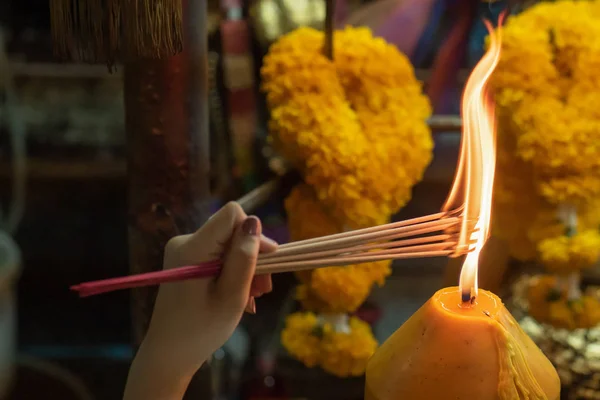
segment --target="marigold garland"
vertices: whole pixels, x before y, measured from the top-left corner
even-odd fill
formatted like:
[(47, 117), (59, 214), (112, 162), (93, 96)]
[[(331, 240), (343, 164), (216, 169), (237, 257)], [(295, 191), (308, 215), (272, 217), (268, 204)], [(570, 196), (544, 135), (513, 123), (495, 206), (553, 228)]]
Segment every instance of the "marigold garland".
[[(353, 312), (366, 300), (374, 284), (382, 285), (385, 279), (391, 272), (391, 261), (381, 261), (341, 267), (332, 267), (302, 272), (297, 275), (303, 284), (297, 289), (297, 297), (306, 309), (327, 313)], [(337, 227), (335, 222), (325, 211), (310, 186), (302, 184), (295, 187), (285, 201), (285, 206), (288, 216), (288, 226), (292, 240), (303, 240), (339, 232), (341, 228)]]
[(308, 367), (314, 367), (320, 364), (320, 347), (321, 338), (314, 334), (319, 321), (315, 314), (307, 312), (308, 313), (295, 313), (286, 317), (286, 322), (285, 327), (281, 334), (281, 341), (283, 345), (288, 351), (292, 355)]
[(389, 217), (409, 200), (412, 186), (420, 180), (432, 157), (433, 142), (426, 120), (431, 113), (429, 102), (421, 92), (421, 84), (416, 79), (410, 61), (393, 46), (374, 36), (365, 28), (350, 28), (334, 33), (336, 54), (332, 62), (322, 54), (324, 34), (311, 28), (301, 28), (281, 38), (271, 46), (261, 69), (263, 85), (271, 115), (269, 126), (276, 147), (303, 173), (306, 182), (311, 185), (332, 216), (346, 227), (356, 228), (386, 223)]
[(594, 265), (600, 256), (600, 233), (596, 230), (587, 230), (578, 233), (572, 236), (563, 235), (543, 240), (539, 243), (538, 248), (540, 259), (549, 272), (559, 275), (565, 275), (577, 270), (588, 268)]
[[(301, 28), (277, 40), (264, 59), (261, 74), (271, 116), (269, 123), (270, 137), (277, 149), (302, 173), (305, 183), (294, 188), (285, 202), (291, 239), (301, 240), (388, 222), (392, 215), (409, 201), (412, 188), (421, 178), (432, 157), (433, 140), (426, 122), (432, 111), (408, 59), (393, 46), (374, 36), (365, 28), (348, 28), (334, 34), (335, 55), (333, 62), (323, 55), (324, 34), (313, 29)], [(290, 354), (309, 367), (317, 365), (336, 376), (355, 376), (363, 374), (367, 360), (374, 351), (377, 344), (368, 325), (351, 317), (347, 329), (335, 330), (326, 324), (320, 328), (320, 347), (315, 351), (315, 335), (313, 329), (320, 319), (313, 313), (300, 313), (288, 317), (281, 341)], [(303, 308), (317, 312), (321, 315), (352, 313), (366, 300), (374, 284), (382, 285), (390, 272), (391, 261), (382, 261), (345, 267), (332, 267), (296, 274), (302, 284), (298, 286), (296, 295)]]
[[(560, 297), (549, 302), (546, 295), (549, 290), (569, 291), (559, 284), (568, 275), (577, 276), (581, 270), (595, 265), (600, 255), (600, 148), (597, 144), (600, 132), (600, 110), (596, 107), (600, 93), (600, 79), (597, 73), (600, 62), (600, 1), (559, 0), (551, 3), (539, 3), (519, 15), (511, 16), (503, 29), (502, 56), (493, 78), (498, 118), (498, 144), (497, 173), (495, 182), (494, 233), (507, 242), (513, 256), (521, 260), (539, 260), (556, 278), (538, 281), (530, 293), (531, 313), (541, 321), (568, 328), (587, 327), (600, 322), (600, 307), (597, 301), (584, 296), (575, 301)], [(568, 219), (561, 214), (566, 209), (570, 210)], [(587, 317), (577, 313), (584, 309)], [(552, 281), (553, 289), (545, 286)]]
[[(600, 85), (594, 66), (600, 64), (600, 27), (593, 3), (588, 1), (564, 1), (541, 3), (516, 16), (511, 16), (503, 30), (503, 43), (502, 56), (493, 80), (496, 89), (496, 98), (499, 109), (499, 134), (505, 137), (500, 143), (505, 156), (500, 169), (522, 173), (521, 166), (526, 166), (528, 184), (532, 183), (534, 194), (550, 205), (567, 204), (586, 206), (600, 195), (600, 146), (595, 145), (600, 129), (600, 111), (592, 105), (597, 102)], [(509, 182), (499, 180), (498, 191), (512, 191)], [(511, 165), (512, 160), (518, 160), (517, 165)]]
[(368, 360), (377, 347), (377, 343), (368, 324), (355, 317), (350, 317), (348, 322), (349, 332), (343, 332), (337, 331), (335, 326), (328, 322), (320, 320), (313, 312), (300, 312), (289, 315), (286, 319), (286, 325), (281, 335), (282, 343), (290, 354), (309, 367), (319, 366), (328, 372), (339, 377), (359, 376), (363, 374)]
[(554, 326), (567, 329), (588, 328), (596, 326), (600, 320), (600, 302), (593, 296), (583, 295), (577, 299), (569, 300), (566, 289), (557, 288), (558, 282), (555, 276), (543, 276), (538, 278), (531, 285), (528, 292), (529, 314), (540, 322), (550, 324)]

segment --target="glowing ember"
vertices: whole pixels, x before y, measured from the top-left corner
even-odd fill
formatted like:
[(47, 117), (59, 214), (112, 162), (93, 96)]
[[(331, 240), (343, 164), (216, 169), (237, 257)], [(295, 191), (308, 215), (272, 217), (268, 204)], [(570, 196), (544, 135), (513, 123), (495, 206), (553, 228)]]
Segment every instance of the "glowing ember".
[(477, 295), (478, 287), (477, 279), (479, 255), (490, 234), (491, 209), (496, 157), (496, 131), (494, 109), (494, 104), (488, 93), (488, 82), (500, 58), (501, 42), (501, 33), (499, 28), (495, 32), (489, 21), (485, 21), (491, 39), (489, 49), (472, 71), (463, 93), (462, 106), (463, 129), (460, 156), (455, 178), (448, 198), (443, 209), (449, 211), (464, 203), (464, 210), (459, 239), (459, 249), (474, 245), (474, 250), (467, 255), (461, 271), (460, 286), (463, 302), (467, 302)]

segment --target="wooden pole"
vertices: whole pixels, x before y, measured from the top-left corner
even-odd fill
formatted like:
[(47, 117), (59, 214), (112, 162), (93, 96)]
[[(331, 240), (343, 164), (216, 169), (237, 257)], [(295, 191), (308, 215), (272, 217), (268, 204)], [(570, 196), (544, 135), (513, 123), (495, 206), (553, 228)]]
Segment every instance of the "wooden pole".
[(325, 41), (324, 54), (331, 60), (333, 60), (334, 54), (334, 43), (333, 39), (335, 27), (334, 14), (335, 16), (335, 0), (326, 0), (326, 6), (325, 25), (324, 29), (325, 35)]
[[(209, 215), (210, 190), (209, 183), (209, 139), (207, 93), (207, 60), (206, 2), (202, 0), (186, 0), (184, 4), (184, 19), (186, 27), (185, 49), (183, 53), (165, 60), (136, 60), (126, 63), (124, 71), (126, 126), (128, 139), (129, 213), (129, 241), (131, 274), (162, 270), (163, 250), (168, 240), (175, 235), (193, 232), (202, 225)], [(156, 294), (156, 288), (142, 288), (132, 292), (132, 310), (134, 345), (138, 347), (147, 330)], [(193, 392), (194, 398), (212, 398), (208, 371), (201, 369), (202, 383), (195, 379), (188, 393)]]

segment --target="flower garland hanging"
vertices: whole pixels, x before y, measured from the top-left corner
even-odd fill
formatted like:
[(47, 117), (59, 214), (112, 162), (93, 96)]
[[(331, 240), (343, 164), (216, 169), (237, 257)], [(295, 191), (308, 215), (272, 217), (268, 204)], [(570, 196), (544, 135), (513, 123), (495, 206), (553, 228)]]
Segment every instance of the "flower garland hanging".
[[(281, 38), (271, 46), (261, 69), (263, 85), (271, 115), (269, 123), (270, 137), (276, 147), (302, 174), (305, 182), (294, 188), (285, 202), (291, 239), (300, 240), (386, 223), (410, 199), (412, 187), (419, 181), (432, 158), (433, 141), (426, 120), (432, 114), (430, 105), (408, 59), (393, 46), (373, 36), (367, 28), (347, 28), (334, 34), (334, 59), (330, 60), (323, 55), (324, 34), (311, 28), (301, 28)], [(306, 311), (288, 316), (282, 335), (282, 343), (289, 353), (309, 367), (319, 366), (330, 373), (342, 377), (363, 375), (367, 361), (377, 345), (369, 326), (356, 318), (348, 316), (366, 300), (374, 284), (382, 285), (391, 271), (389, 260), (344, 267), (333, 267), (298, 273), (297, 298)]]
[[(297, 298), (302, 303), (303, 308), (327, 314), (354, 312), (367, 298), (374, 284), (382, 285), (385, 279), (391, 272), (391, 261), (386, 260), (342, 267), (332, 267), (301, 272), (296, 275), (302, 283), (297, 289)], [(302, 183), (293, 189), (285, 202), (285, 206), (288, 216), (288, 225), (291, 239), (295, 241), (308, 239), (340, 232), (341, 228), (323, 209), (310, 186)]]
[(378, 38), (374, 38), (367, 28), (348, 28), (334, 35), (335, 58), (333, 62), (322, 55), (324, 34), (309, 28), (301, 28), (283, 37), (270, 48), (261, 71), (271, 117), (269, 127), (274, 142), (279, 151), (302, 172), (306, 182), (313, 187), (319, 199), (336, 220), (351, 228), (382, 224), (409, 200), (412, 186), (420, 180), (432, 157), (433, 140), (425, 120), (432, 114), (429, 102), (421, 92), (421, 84), (414, 78), (414, 71), (408, 59), (393, 46)]
[(513, 256), (521, 260), (538, 260), (552, 276), (537, 280), (529, 292), (530, 313), (540, 321), (567, 328), (590, 327), (600, 322), (600, 304), (594, 299), (582, 295), (580, 288), (580, 271), (595, 265), (600, 256), (600, 147), (597, 143), (600, 138), (600, 109), (596, 106), (600, 96), (600, 78), (597, 73), (600, 63), (600, 1), (562, 1), (539, 3), (519, 15), (510, 17), (503, 31), (502, 56), (494, 77), (499, 126), (494, 228), (496, 234), (507, 242)]
[[(359, 318), (342, 315), (341, 321), (332, 321), (318, 317), (312, 312), (299, 312), (287, 317), (286, 328), (282, 333), (282, 342), (288, 352), (301, 361), (308, 367), (320, 366), (326, 371), (334, 375), (343, 377), (350, 376), (358, 376), (364, 374), (365, 364), (377, 348), (377, 342), (373, 337), (370, 326)], [(340, 328), (335, 325), (340, 325), (345, 328)]]

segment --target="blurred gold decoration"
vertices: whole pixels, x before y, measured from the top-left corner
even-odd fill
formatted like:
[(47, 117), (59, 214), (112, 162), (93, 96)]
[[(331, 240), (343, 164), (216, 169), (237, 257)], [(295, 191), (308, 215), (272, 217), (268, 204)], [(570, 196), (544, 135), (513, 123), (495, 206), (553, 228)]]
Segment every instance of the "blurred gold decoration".
[[(577, 329), (573, 330), (540, 323), (531, 316), (536, 313), (529, 302), (530, 291), (537, 286), (545, 284), (549, 288), (547, 277), (523, 276), (513, 284), (512, 297), (508, 299), (507, 305), (523, 329), (535, 342), (555, 366), (559, 375), (563, 388), (561, 398), (569, 400), (585, 400), (600, 399), (600, 327), (597, 326), (589, 329)], [(582, 298), (591, 299), (597, 304), (600, 298), (600, 287), (587, 287)], [(597, 308), (594, 312), (598, 312)]]
[(307, 26), (319, 29), (323, 28), (326, 12), (326, 0), (258, 0), (254, 1), (250, 9), (250, 14), (255, 23), (255, 27), (258, 38), (265, 45), (274, 41), (281, 36), (288, 33), (301, 26)]
[(383, 24), (389, 21), (391, 15), (396, 13), (401, 4), (412, 0), (379, 0), (376, 1), (362, 3), (361, 1), (359, 6), (354, 8), (352, 12), (348, 15), (345, 25), (359, 27), (366, 27), (374, 31)]
[(93, 63), (104, 62), (111, 66), (120, 58), (160, 58), (173, 55), (180, 51), (183, 45), (182, 4), (181, 0), (50, 0), (52, 36), (56, 54), (62, 58), (78, 61)]

